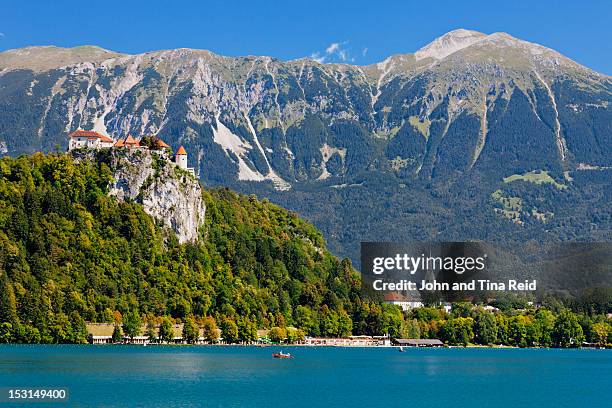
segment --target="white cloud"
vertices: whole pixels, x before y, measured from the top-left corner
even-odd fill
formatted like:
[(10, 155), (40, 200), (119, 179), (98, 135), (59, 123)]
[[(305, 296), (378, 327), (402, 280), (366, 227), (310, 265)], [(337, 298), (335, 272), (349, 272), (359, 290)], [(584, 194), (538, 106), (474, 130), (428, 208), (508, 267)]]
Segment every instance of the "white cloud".
[(1, 32), (0, 33), (0, 38), (4, 38), (5, 36), (5, 34)]
[(367, 47), (363, 49), (362, 52), (362, 56), (364, 57), (366, 56), (368, 52), (368, 48)]
[(322, 64), (323, 63), (325, 62), (326, 58), (325, 56), (320, 56), (322, 55), (318, 52), (315, 52), (311, 54), (310, 58)]
[(334, 42), (336, 43), (331, 43), (326, 49), (326, 53), (328, 54), (332, 54), (337, 51), (340, 50), (340, 43)]
[(342, 42), (331, 42), (324, 52), (313, 52), (310, 57), (314, 60), (320, 63), (333, 62), (355, 62), (355, 57), (351, 55), (350, 50), (346, 46), (348, 45), (348, 41), (344, 41)]

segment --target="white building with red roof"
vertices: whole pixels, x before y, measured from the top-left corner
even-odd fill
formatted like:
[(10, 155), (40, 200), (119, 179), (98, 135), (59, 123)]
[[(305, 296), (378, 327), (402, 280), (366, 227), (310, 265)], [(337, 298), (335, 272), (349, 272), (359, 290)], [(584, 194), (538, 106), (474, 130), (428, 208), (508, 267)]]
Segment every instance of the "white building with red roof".
[(187, 170), (188, 167), (187, 162), (187, 153), (183, 146), (180, 146), (175, 156), (175, 163), (181, 168), (185, 170)]
[(69, 150), (77, 149), (82, 148), (97, 149), (104, 148), (110, 148), (114, 145), (114, 140), (107, 136), (94, 131), (89, 131), (78, 129), (70, 134), (69, 146)]
[(184, 147), (180, 146), (175, 156), (175, 163), (176, 163), (178, 167), (191, 173), (195, 176), (195, 169), (193, 168), (188, 167), (187, 157), (187, 153)]

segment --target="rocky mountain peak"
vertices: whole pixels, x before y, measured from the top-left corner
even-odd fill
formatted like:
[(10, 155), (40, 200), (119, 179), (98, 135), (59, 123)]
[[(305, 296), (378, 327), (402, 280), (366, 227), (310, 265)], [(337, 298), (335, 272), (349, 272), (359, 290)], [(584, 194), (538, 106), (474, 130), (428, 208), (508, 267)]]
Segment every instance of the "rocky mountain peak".
[(11, 69), (30, 69), (34, 71), (44, 71), (77, 64), (85, 62), (94, 63), (125, 55), (96, 46), (85, 45), (69, 48), (53, 46), (32, 46), (16, 49), (8, 50), (0, 53), (0, 67)]
[[(413, 54), (398, 54), (372, 65), (322, 64), (306, 59), (283, 62), (266, 56), (225, 57), (205, 50), (179, 49), (112, 57), (113, 53), (94, 47), (22, 50), (0, 53), (0, 130), (0, 154), (15, 155), (67, 145), (67, 135), (78, 127), (114, 136), (158, 134), (173, 145), (184, 145), (192, 154), (193, 165), (208, 185), (255, 182), (284, 191), (304, 182), (321, 183), (347, 179), (363, 172), (384, 171), (408, 178), (427, 179), (496, 168), (500, 176), (550, 167), (553, 163), (563, 169), (573, 169), (581, 163), (596, 166), (609, 166), (608, 135), (612, 82), (547, 48), (500, 33), (486, 34), (461, 28), (445, 34)], [(550, 147), (546, 161), (541, 163), (530, 150), (533, 140)], [(512, 128), (512, 135), (526, 135), (518, 142), (502, 132)], [(7, 62), (12, 58), (18, 58), (24, 69)], [(456, 157), (467, 157), (465, 164)]]
[(463, 29), (456, 29), (445, 34), (418, 50), (415, 54), (416, 59), (419, 60), (427, 58), (431, 58), (439, 60), (444, 58), (451, 54), (469, 46), (487, 37), (487, 35), (476, 31)]

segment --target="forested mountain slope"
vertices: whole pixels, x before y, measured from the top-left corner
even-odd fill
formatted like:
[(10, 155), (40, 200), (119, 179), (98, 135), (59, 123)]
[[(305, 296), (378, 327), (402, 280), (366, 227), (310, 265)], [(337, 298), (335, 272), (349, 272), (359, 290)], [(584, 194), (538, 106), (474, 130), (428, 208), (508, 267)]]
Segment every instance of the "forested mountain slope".
[(311, 334), (340, 335), (355, 333), (384, 332), (390, 324), (384, 313), (398, 317), (398, 311), (361, 301), (359, 277), (348, 260), (339, 261), (326, 250), (324, 238), (314, 227), (290, 212), (270, 203), (222, 189), (202, 192), (207, 211), (198, 241), (181, 244), (172, 230), (145, 212), (142, 205), (132, 200), (123, 201), (108, 195), (115, 169), (107, 158), (74, 160), (70, 155), (36, 155), (0, 159), (0, 322), (10, 324), (14, 341), (72, 342), (83, 339), (84, 321), (113, 322), (117, 315), (132, 313), (151, 318), (166, 316), (178, 319), (213, 317), (220, 323), (235, 324), (242, 339), (251, 340), (255, 329), (274, 326), (296, 326)]

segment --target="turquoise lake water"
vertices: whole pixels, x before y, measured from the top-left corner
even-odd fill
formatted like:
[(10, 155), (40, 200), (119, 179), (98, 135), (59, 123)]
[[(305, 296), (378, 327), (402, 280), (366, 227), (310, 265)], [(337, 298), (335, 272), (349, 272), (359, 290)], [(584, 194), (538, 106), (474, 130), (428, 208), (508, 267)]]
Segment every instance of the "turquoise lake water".
[[(219, 407), (458, 407), (567, 407), (612, 406), (612, 350), (509, 349), (407, 349), (403, 354), (392, 348), (321, 348), (287, 347), (282, 350), (292, 352), (296, 358), (289, 360), (274, 360), (270, 353), (281, 350), (276, 347), (263, 348), (247, 347), (94, 346), (0, 345), (0, 387), (60, 387), (69, 390), (68, 406)], [(31, 403), (26, 406), (49, 406), (49, 404)]]

